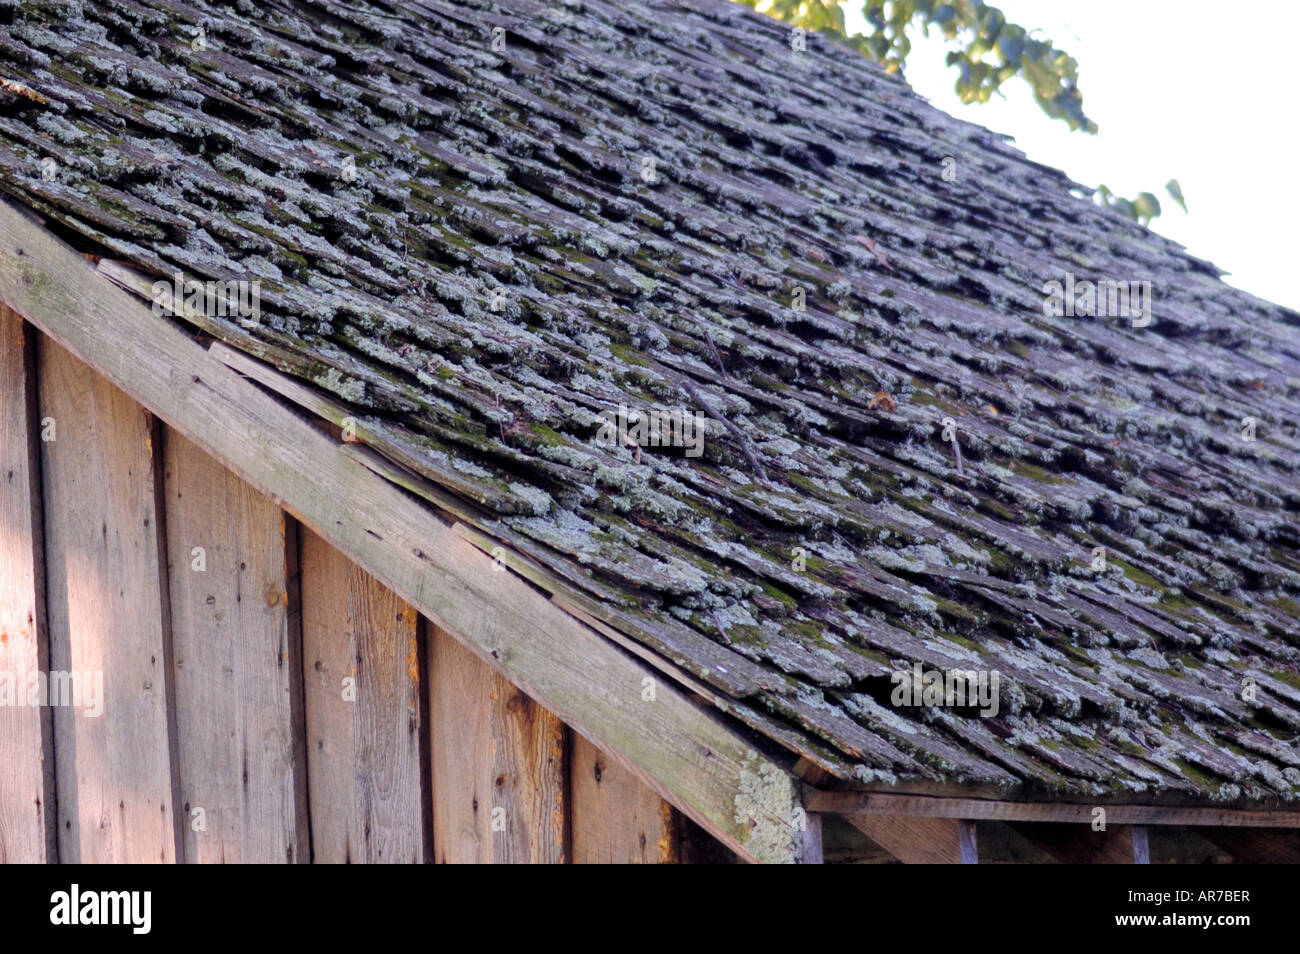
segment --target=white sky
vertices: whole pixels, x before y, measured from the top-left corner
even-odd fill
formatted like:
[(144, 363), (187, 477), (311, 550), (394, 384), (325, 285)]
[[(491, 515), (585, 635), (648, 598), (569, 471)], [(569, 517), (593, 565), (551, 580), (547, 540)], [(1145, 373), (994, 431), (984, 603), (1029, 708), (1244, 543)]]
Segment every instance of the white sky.
[[(936, 29), (928, 41), (916, 33), (905, 73), (910, 84), (937, 107), (955, 116), (1015, 137), (1016, 145), (1034, 160), (1060, 169), (1084, 186), (1106, 185), (1126, 199), (1148, 190), (1161, 201), (1162, 214), (1151, 227), (1229, 273), (1224, 280), (1261, 297), (1299, 310), (1300, 192), (1295, 183), (1296, 107), (1291, 103), (1300, 34), (1300, 1), (1276, 0), (1233, 6), (1207, 0), (989, 0), (1012, 22), (1040, 33), (1077, 60), (1085, 113), (1100, 127), (1096, 136), (1070, 131), (1064, 122), (1048, 118), (1034, 103), (1027, 83), (1015, 76), (986, 104), (963, 105), (953, 91), (957, 71), (944, 65), (945, 41)], [(1190, 212), (1186, 215), (1163, 189), (1170, 178), (1179, 180)], [(865, 29), (858, 4), (850, 0), (845, 9), (848, 32)]]

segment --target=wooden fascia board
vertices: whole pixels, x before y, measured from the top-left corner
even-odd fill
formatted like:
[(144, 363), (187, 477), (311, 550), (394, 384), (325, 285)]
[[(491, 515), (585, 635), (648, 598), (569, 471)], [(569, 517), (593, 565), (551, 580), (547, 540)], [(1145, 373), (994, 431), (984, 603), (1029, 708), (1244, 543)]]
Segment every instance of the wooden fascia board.
[(1300, 828), (1300, 811), (1235, 809), (1202, 807), (1117, 804), (1100, 801), (1091, 803), (1041, 802), (1019, 802), (972, 798), (891, 794), (846, 790), (822, 790), (805, 786), (804, 805), (808, 811), (851, 815), (872, 814), (962, 819), (978, 821), (1057, 822), (1092, 824), (1097, 808), (1105, 809), (1106, 824), (1286, 828)]
[(692, 699), (658, 673), (570, 615), (513, 572), (494, 570), (494, 561), (426, 507), (358, 462), (344, 447), (222, 363), (169, 321), (153, 316), (150, 307), (97, 272), (88, 261), (20, 209), (0, 201), (0, 300), (334, 545), (741, 856), (750, 861), (796, 862), (801, 854), (799, 786), (779, 754)]

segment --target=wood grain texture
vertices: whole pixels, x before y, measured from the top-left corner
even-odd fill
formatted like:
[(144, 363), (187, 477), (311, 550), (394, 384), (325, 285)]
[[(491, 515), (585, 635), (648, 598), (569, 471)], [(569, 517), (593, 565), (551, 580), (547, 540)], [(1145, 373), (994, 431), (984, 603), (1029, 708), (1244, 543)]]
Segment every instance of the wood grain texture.
[(291, 638), (285, 516), (280, 509), (177, 432), (167, 431), (164, 442), (166, 516), (184, 857), (185, 862), (264, 863), (305, 860), (308, 845), (301, 735), (295, 732), (292, 701), (297, 647)]
[(570, 772), (570, 806), (572, 830), (572, 859), (574, 863), (651, 864), (676, 863), (680, 860), (680, 828), (677, 813), (656, 793), (582, 737), (574, 735), (571, 749)]
[(862, 814), (848, 816), (850, 822), (888, 852), (905, 864), (978, 864), (974, 823), (969, 820)]
[(63, 862), (173, 862), (177, 857), (176, 789), (169, 729), (167, 609), (159, 538), (155, 424), (145, 410), (48, 338), (41, 337), (39, 356), (41, 414), (54, 420), (54, 440), (42, 442), (51, 668), (76, 673), (83, 680), (102, 678), (102, 713), (95, 717), (89, 707), (57, 707), (53, 710), (57, 753), (59, 853)]
[(1075, 824), (1012, 823), (1012, 827), (1033, 842), (1058, 862), (1072, 864), (1147, 864), (1149, 860), (1147, 829), (1143, 826), (1108, 824), (1105, 830), (1094, 830), (1091, 825)]
[(0, 863), (38, 863), (55, 860), (54, 793), (51, 713), (48, 707), (28, 705), (30, 680), (48, 670), (48, 640), (45, 613), (43, 538), (33, 341), (20, 316), (0, 304), (0, 681), (0, 829)]
[[(0, 299), (13, 307), (228, 466), (362, 566), (577, 731), (617, 757), (642, 780), (747, 860), (792, 862), (799, 854), (790, 819), (798, 797), (783, 754), (715, 711), (704, 706), (558, 607), (512, 572), (493, 572), (493, 559), (456, 534), (437, 515), (351, 458), (342, 446), (206, 353), (193, 339), (151, 313), (149, 305), (108, 281), (67, 245), (7, 205), (0, 203)], [(646, 678), (658, 681), (657, 702), (643, 704), (640, 690)]]
[(809, 811), (831, 812), (849, 815), (861, 813), (956, 818), (967, 818), (980, 821), (1018, 821), (1091, 823), (1096, 809), (1104, 806), (1108, 823), (1135, 825), (1169, 825), (1300, 828), (1300, 812), (1271, 809), (1238, 809), (1098, 803), (1088, 804), (1057, 802), (1016, 802), (993, 799), (893, 794), (852, 790), (821, 790), (805, 787), (803, 800)]
[(439, 629), (431, 628), (429, 640), (429, 699), (435, 856), (439, 863), (563, 863), (568, 859), (565, 793), (565, 731), (561, 721)]
[(1196, 830), (1199, 834), (1230, 854), (1238, 862), (1260, 864), (1300, 864), (1300, 831), (1284, 829), (1252, 829), (1204, 828)]
[(823, 835), (823, 817), (818, 813), (807, 812), (804, 817), (804, 827), (801, 832), (802, 850), (799, 863), (804, 864), (825, 864), (824, 858)]
[(316, 535), (305, 529), (301, 533), (301, 573), (307, 745), (313, 858), (317, 863), (417, 863), (425, 861), (422, 803), (420, 666), (418, 648), (418, 612)]

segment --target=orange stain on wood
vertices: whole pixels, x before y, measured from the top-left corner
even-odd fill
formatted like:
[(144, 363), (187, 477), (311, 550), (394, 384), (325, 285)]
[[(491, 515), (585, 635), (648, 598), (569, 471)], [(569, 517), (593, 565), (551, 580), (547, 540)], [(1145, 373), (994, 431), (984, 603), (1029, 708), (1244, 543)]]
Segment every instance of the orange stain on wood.
[(896, 409), (896, 402), (889, 393), (882, 391), (877, 392), (868, 403), (868, 410), (880, 409), (887, 413), (893, 413)]
[(45, 97), (19, 82), (0, 77), (0, 88), (9, 93), (14, 95), (23, 97), (43, 105), (48, 105), (49, 101)]

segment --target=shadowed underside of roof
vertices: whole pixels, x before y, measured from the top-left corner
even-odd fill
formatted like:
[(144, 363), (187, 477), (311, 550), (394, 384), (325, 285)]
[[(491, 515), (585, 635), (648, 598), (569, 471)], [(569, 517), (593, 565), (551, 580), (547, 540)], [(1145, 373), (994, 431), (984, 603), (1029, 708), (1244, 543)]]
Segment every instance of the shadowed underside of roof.
[[(585, 591), (602, 616), (734, 702), (733, 711), (840, 776), (880, 782), (933, 780), (1051, 794), (1290, 800), (1300, 791), (1300, 530), (1300, 318), (1222, 284), (1216, 270), (1142, 228), (1074, 196), (1064, 175), (1028, 161), (999, 137), (944, 115), (860, 57), (813, 36), (805, 53), (792, 52), (788, 28), (725, 2), (292, 3), (0, 2), (0, 187), (91, 249), (156, 276), (261, 281), (258, 322), (203, 318), (202, 329), (348, 402), (372, 446), (455, 495), (476, 526)], [(998, 671), (999, 714), (891, 706), (892, 674), (920, 662), (926, 669)], [(1045, 315), (1043, 284), (1075, 279), (1151, 282), (1152, 323)], [(620, 408), (706, 412), (704, 452), (602, 445), (601, 414)], [(962, 457), (941, 432), (951, 417)]]

